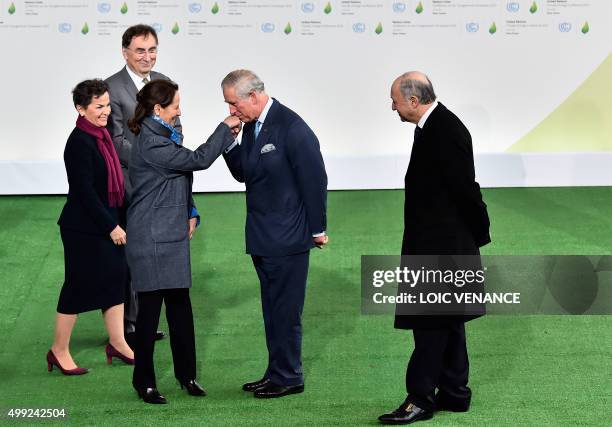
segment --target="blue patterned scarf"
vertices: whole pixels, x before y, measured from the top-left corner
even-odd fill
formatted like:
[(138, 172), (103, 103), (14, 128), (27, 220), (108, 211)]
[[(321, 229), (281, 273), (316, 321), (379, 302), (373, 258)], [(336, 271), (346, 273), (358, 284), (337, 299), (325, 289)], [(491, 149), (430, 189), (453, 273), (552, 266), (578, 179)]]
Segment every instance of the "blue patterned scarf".
[(170, 139), (175, 143), (178, 145), (182, 145), (183, 139), (183, 135), (174, 128), (173, 126), (166, 122), (158, 116), (156, 115), (151, 115), (151, 118), (166, 128), (171, 131)]

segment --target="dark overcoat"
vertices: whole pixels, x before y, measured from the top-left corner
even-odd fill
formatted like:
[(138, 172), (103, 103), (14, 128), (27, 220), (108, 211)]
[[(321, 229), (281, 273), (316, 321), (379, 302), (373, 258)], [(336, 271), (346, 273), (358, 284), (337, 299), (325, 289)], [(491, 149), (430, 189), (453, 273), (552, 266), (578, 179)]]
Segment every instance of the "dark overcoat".
[[(479, 248), (490, 242), (489, 229), (490, 224), (486, 205), (483, 200), (479, 185), (475, 180), (474, 158), (470, 133), (457, 116), (440, 103), (427, 119), (422, 130), (416, 132), (405, 180), (404, 232), (402, 246), (402, 255), (479, 255)], [(402, 329), (446, 327), (451, 322), (471, 320), (485, 313), (462, 316), (395, 315), (395, 327)]]

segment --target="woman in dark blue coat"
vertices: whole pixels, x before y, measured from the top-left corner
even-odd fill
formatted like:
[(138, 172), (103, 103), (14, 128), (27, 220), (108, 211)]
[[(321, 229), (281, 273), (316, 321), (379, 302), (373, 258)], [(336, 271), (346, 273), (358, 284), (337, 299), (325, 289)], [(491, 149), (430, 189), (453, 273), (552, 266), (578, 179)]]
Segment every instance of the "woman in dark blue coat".
[(88, 372), (87, 368), (79, 368), (73, 360), (69, 350), (70, 337), (79, 313), (101, 309), (109, 336), (109, 343), (106, 348), (107, 359), (109, 364), (115, 356), (129, 364), (133, 364), (133, 352), (124, 339), (123, 328), (123, 308), (125, 288), (128, 278), (124, 247), (127, 233), (118, 226), (117, 209), (122, 205), (124, 193), (123, 178), (118, 158), (109, 135), (105, 128), (110, 112), (110, 102), (107, 85), (101, 80), (87, 80), (78, 84), (73, 91), (73, 100), (79, 116), (65, 147), (64, 158), (69, 186), (67, 200), (58, 222), (64, 248), (65, 280), (60, 294), (57, 310), (54, 342), (46, 357), (49, 371), (56, 365), (64, 375), (80, 375)]

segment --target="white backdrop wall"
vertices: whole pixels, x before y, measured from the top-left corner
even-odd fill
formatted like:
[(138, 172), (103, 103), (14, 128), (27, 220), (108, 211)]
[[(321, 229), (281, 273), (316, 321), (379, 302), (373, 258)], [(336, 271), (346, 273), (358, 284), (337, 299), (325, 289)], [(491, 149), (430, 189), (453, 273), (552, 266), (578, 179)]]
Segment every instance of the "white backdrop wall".
[[(424, 1), (324, 1), (258, 0), (198, 1), (0, 1), (0, 32), (2, 99), (0, 106), (0, 194), (45, 194), (66, 192), (67, 186), (62, 160), (63, 147), (76, 119), (70, 92), (77, 82), (92, 77), (106, 78), (125, 65), (121, 53), (121, 33), (130, 25), (143, 22), (158, 27), (160, 42), (156, 68), (180, 83), (185, 145), (194, 149), (228, 113), (218, 84), (232, 68), (251, 68), (265, 81), (267, 92), (299, 113), (318, 135), (329, 174), (330, 189), (401, 188), (411, 149), (413, 126), (401, 122), (391, 108), (389, 93), (391, 81), (404, 71), (418, 69), (427, 72), (441, 101), (460, 117), (472, 132), (479, 181), (484, 186), (612, 185), (612, 153), (584, 150), (511, 153), (507, 151), (566, 101), (610, 55), (612, 1), (543, 0), (539, 1), (464, 0)], [(196, 173), (195, 191), (232, 191), (241, 189), (219, 160), (210, 170)], [(534, 2), (538, 11), (529, 12)]]

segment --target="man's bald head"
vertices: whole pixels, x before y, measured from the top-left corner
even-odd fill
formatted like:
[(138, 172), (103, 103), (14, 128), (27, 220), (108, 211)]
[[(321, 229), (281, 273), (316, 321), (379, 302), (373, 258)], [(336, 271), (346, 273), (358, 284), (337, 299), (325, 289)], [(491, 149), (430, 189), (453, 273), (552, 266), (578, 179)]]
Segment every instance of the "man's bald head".
[(419, 71), (410, 71), (403, 74), (396, 79), (394, 83), (399, 85), (400, 92), (406, 100), (413, 96), (417, 97), (420, 104), (430, 104), (434, 102), (436, 98), (432, 83), (426, 75)]
[(436, 96), (430, 80), (424, 73), (417, 71), (410, 71), (399, 76), (393, 83), (391, 88), (392, 110), (397, 111), (402, 121), (407, 121), (416, 124), (420, 118), (427, 110), (432, 103), (436, 100)]

